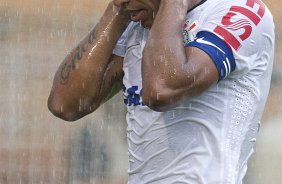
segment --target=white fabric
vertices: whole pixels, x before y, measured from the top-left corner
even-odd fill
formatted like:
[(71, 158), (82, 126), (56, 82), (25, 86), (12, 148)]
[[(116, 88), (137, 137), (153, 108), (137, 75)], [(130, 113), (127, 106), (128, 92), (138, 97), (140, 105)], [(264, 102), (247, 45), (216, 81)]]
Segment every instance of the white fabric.
[[(274, 43), (273, 21), (270, 13), (267, 9), (258, 26), (252, 24), (252, 33), (242, 44), (241, 48), (233, 51), (237, 66), (234, 72), (201, 95), (182, 103), (180, 106), (163, 113), (153, 111), (142, 104), (142, 99), (140, 98), (141, 105), (127, 105), (128, 112), (126, 118), (128, 125), (127, 129), (129, 162), (129, 184), (241, 184), (247, 168), (246, 163), (252, 151), (269, 88), (273, 61)], [(130, 94), (126, 91), (133, 86), (138, 86), (134, 98), (142, 93), (141, 63), (142, 51), (145, 45), (149, 30), (142, 27), (137, 23), (132, 22), (119, 41), (113, 53), (120, 56), (124, 57), (124, 64), (123, 69), (125, 74), (123, 81), (125, 87), (124, 94), (125, 98)], [(236, 5), (246, 7), (246, 0), (233, 1), (229, 0), (209, 0), (188, 13), (187, 18), (192, 24), (195, 20), (198, 23), (196, 29), (192, 29), (189, 33), (192, 41), (198, 31), (206, 30), (212, 32), (216, 26), (221, 24), (221, 19), (229, 10), (232, 5)], [(257, 12), (258, 6), (255, 4), (253, 12)], [(238, 34), (243, 33), (238, 30)]]

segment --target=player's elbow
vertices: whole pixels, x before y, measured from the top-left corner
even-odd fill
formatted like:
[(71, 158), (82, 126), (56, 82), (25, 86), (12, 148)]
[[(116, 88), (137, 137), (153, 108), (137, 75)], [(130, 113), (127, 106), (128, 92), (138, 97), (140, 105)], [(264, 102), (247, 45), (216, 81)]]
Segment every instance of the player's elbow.
[(148, 85), (148, 82), (146, 85), (143, 83), (142, 97), (143, 103), (151, 109), (155, 111), (157, 111), (161, 112), (166, 110), (170, 108), (171, 104), (171, 98), (170, 94), (169, 89), (162, 85), (158, 83), (152, 83), (152, 85)]
[(75, 121), (79, 119), (77, 114), (68, 110), (65, 105), (58, 100), (55, 100), (53, 96), (49, 96), (48, 103), (48, 108), (51, 113), (55, 116), (66, 121)]
[(68, 101), (64, 101), (63, 98), (57, 98), (52, 95), (50, 95), (48, 101), (48, 108), (53, 115), (63, 120), (68, 121), (70, 122), (75, 121), (85, 116), (85, 115), (90, 113), (91, 108), (88, 108), (88, 111), (86, 112), (85, 108), (83, 109), (78, 105), (73, 104), (73, 101), (72, 103), (68, 103)]
[(54, 108), (50, 108), (50, 106), (48, 106), (51, 113), (55, 116), (65, 121), (72, 122), (77, 120), (81, 118), (76, 115), (77, 114), (71, 113), (62, 112), (59, 110)]

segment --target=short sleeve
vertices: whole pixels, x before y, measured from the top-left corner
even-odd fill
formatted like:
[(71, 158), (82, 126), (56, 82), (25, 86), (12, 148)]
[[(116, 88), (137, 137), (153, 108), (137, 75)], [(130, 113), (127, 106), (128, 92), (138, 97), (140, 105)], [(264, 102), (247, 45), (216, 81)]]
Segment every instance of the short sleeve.
[(192, 41), (185, 45), (186, 46), (196, 47), (202, 50), (208, 55), (209, 55), (212, 60), (214, 63), (218, 71), (219, 77), (219, 81), (222, 80), (228, 76), (235, 69), (236, 65), (234, 57), (231, 49), (223, 40), (213, 33), (211, 32), (205, 31), (201, 31), (197, 33), (196, 38)]
[(124, 57), (125, 53), (126, 53), (126, 49), (129, 35), (133, 27), (133, 23), (131, 22), (121, 36), (118, 41), (113, 51), (113, 54), (118, 55), (116, 56)]
[(260, 75), (265, 71), (268, 65), (271, 51), (274, 45), (274, 32), (272, 16), (266, 6), (259, 0), (247, 0), (229, 1), (217, 0), (218, 3), (214, 3), (207, 1), (203, 7), (205, 8), (198, 8), (192, 16), (187, 15), (187, 18), (191, 23), (196, 22), (198, 27), (193, 36), (185, 46), (193, 46), (201, 49), (211, 57), (217, 68), (220, 80), (228, 77), (233, 78), (240, 78), (248, 74), (253, 75)]

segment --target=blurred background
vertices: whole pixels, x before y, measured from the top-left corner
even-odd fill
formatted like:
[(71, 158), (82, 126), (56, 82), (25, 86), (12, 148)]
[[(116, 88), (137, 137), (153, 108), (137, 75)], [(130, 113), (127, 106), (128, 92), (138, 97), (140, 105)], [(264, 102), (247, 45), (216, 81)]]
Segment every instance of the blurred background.
[[(96, 112), (76, 122), (65, 122), (52, 116), (47, 109), (47, 100), (55, 71), (65, 56), (88, 31), (96, 24), (109, 1), (98, 0), (0, 0), (0, 87), (1, 91), (0, 102), (0, 184), (9, 184), (20, 183), (24, 184), (53, 183), (67, 183), (82, 184), (86, 183), (101, 184), (124, 184), (127, 180), (127, 150), (125, 134), (126, 125), (124, 116), (125, 112), (121, 94), (116, 96), (104, 105)], [(249, 169), (244, 184), (282, 184), (282, 72), (282, 1), (276, 0), (264, 0), (272, 11), (276, 25), (276, 55), (271, 88), (254, 154), (249, 163)]]

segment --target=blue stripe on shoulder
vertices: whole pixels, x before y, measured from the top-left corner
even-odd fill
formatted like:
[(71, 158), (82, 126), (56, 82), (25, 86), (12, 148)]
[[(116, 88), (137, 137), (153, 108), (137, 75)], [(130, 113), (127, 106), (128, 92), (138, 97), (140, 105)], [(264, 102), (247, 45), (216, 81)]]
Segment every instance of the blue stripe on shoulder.
[(195, 40), (185, 44), (186, 47), (190, 46), (192, 47), (196, 47), (202, 50), (206, 53), (208, 54), (215, 64), (219, 74), (219, 81), (222, 80), (228, 76), (231, 72), (235, 70), (236, 66), (236, 65), (232, 50), (227, 44), (226, 42), (213, 33), (211, 32), (205, 31), (201, 31), (197, 33)]

